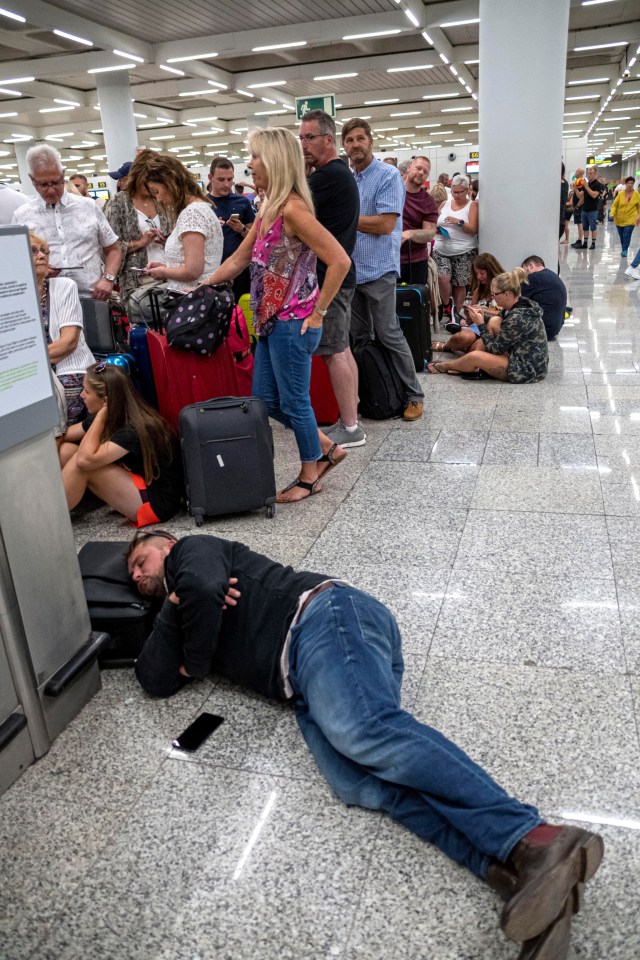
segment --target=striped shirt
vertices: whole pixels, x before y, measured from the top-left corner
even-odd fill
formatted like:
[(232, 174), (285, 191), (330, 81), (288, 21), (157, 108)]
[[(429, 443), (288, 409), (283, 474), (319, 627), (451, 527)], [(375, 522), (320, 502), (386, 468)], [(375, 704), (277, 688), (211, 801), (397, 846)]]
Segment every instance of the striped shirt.
[(360, 216), (372, 216), (388, 213), (397, 213), (397, 219), (392, 233), (388, 235), (371, 234), (358, 231), (353, 258), (356, 269), (356, 284), (362, 284), (375, 280), (390, 272), (400, 273), (400, 253), (402, 229), (402, 216), (405, 200), (405, 188), (400, 173), (396, 168), (373, 157), (370, 164), (360, 172), (354, 172), (360, 195)]
[(82, 328), (77, 346), (71, 354), (56, 362), (56, 372), (57, 376), (72, 374), (84, 374), (88, 366), (95, 362), (95, 358), (87, 345), (84, 337), (82, 311), (76, 283), (68, 277), (49, 278), (49, 334), (52, 341), (59, 340), (63, 327), (70, 326), (76, 326)]

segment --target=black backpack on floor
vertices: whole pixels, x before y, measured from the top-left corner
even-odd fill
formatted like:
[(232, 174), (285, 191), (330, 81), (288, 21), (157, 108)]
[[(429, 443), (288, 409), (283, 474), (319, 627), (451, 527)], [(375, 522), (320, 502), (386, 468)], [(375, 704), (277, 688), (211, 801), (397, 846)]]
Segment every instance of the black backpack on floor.
[(362, 416), (371, 419), (381, 420), (393, 418), (401, 415), (406, 405), (403, 388), (389, 351), (378, 341), (371, 341), (354, 353), (359, 375), (359, 411)]

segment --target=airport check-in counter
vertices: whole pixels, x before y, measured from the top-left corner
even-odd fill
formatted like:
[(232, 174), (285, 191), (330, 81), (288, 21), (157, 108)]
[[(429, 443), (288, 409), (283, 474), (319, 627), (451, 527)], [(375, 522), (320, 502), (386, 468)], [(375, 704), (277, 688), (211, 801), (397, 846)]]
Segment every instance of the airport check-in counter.
[(0, 793), (7, 789), (30, 763), (47, 752), (51, 743), (101, 686), (96, 657), (106, 637), (91, 631), (71, 525), (62, 484), (53, 428), (59, 418), (51, 384), (51, 375), (40, 317), (27, 230), (19, 227), (0, 227)]

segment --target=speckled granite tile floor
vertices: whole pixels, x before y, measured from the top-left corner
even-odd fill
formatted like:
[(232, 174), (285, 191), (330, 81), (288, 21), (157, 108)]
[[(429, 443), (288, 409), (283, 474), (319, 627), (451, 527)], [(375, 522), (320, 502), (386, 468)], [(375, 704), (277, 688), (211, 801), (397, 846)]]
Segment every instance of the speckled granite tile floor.
[[(538, 805), (546, 817), (601, 828), (607, 844), (604, 866), (588, 889), (584, 910), (574, 923), (570, 960), (630, 960), (640, 955), (636, 892), (640, 883), (640, 627), (640, 562), (636, 556), (640, 527), (640, 283), (629, 283), (620, 264), (618, 241), (610, 226), (597, 252), (559, 248), (574, 313), (553, 345), (548, 380), (526, 387), (425, 377), (426, 406), (421, 422), (367, 423), (368, 442), (329, 477), (322, 495), (296, 507), (280, 508), (272, 522), (258, 514), (209, 521), (204, 531), (239, 540), (280, 560), (341, 575), (371, 591), (395, 611), (406, 641), (405, 703), (464, 747), (514, 793)], [(104, 672), (102, 689), (39, 762), (0, 799), (0, 874), (3, 878), (0, 957), (14, 960), (509, 960), (519, 951), (497, 931), (498, 902), (484, 886), (383, 815), (342, 806), (319, 776), (288, 707), (266, 702), (216, 678), (196, 683), (172, 700), (158, 703), (141, 694), (130, 671)], [(188, 760), (171, 749), (171, 740), (203, 708), (226, 715), (222, 730)], [(103, 507), (75, 522), (77, 541), (127, 538), (128, 527)], [(291, 437), (276, 427), (278, 482), (290, 481), (296, 453)], [(195, 532), (186, 514), (169, 525), (178, 535)]]

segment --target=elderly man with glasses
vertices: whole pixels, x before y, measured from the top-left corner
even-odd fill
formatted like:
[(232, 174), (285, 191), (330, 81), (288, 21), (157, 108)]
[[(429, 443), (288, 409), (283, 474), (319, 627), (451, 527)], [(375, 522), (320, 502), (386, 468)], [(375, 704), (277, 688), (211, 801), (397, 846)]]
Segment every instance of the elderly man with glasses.
[(16, 209), (11, 223), (24, 225), (47, 241), (50, 249), (50, 276), (68, 276), (76, 281), (81, 297), (107, 301), (111, 295), (120, 264), (121, 254), (118, 238), (93, 200), (65, 191), (64, 171), (59, 151), (47, 145), (37, 145), (28, 150), (26, 157), (31, 179), (37, 195)]

